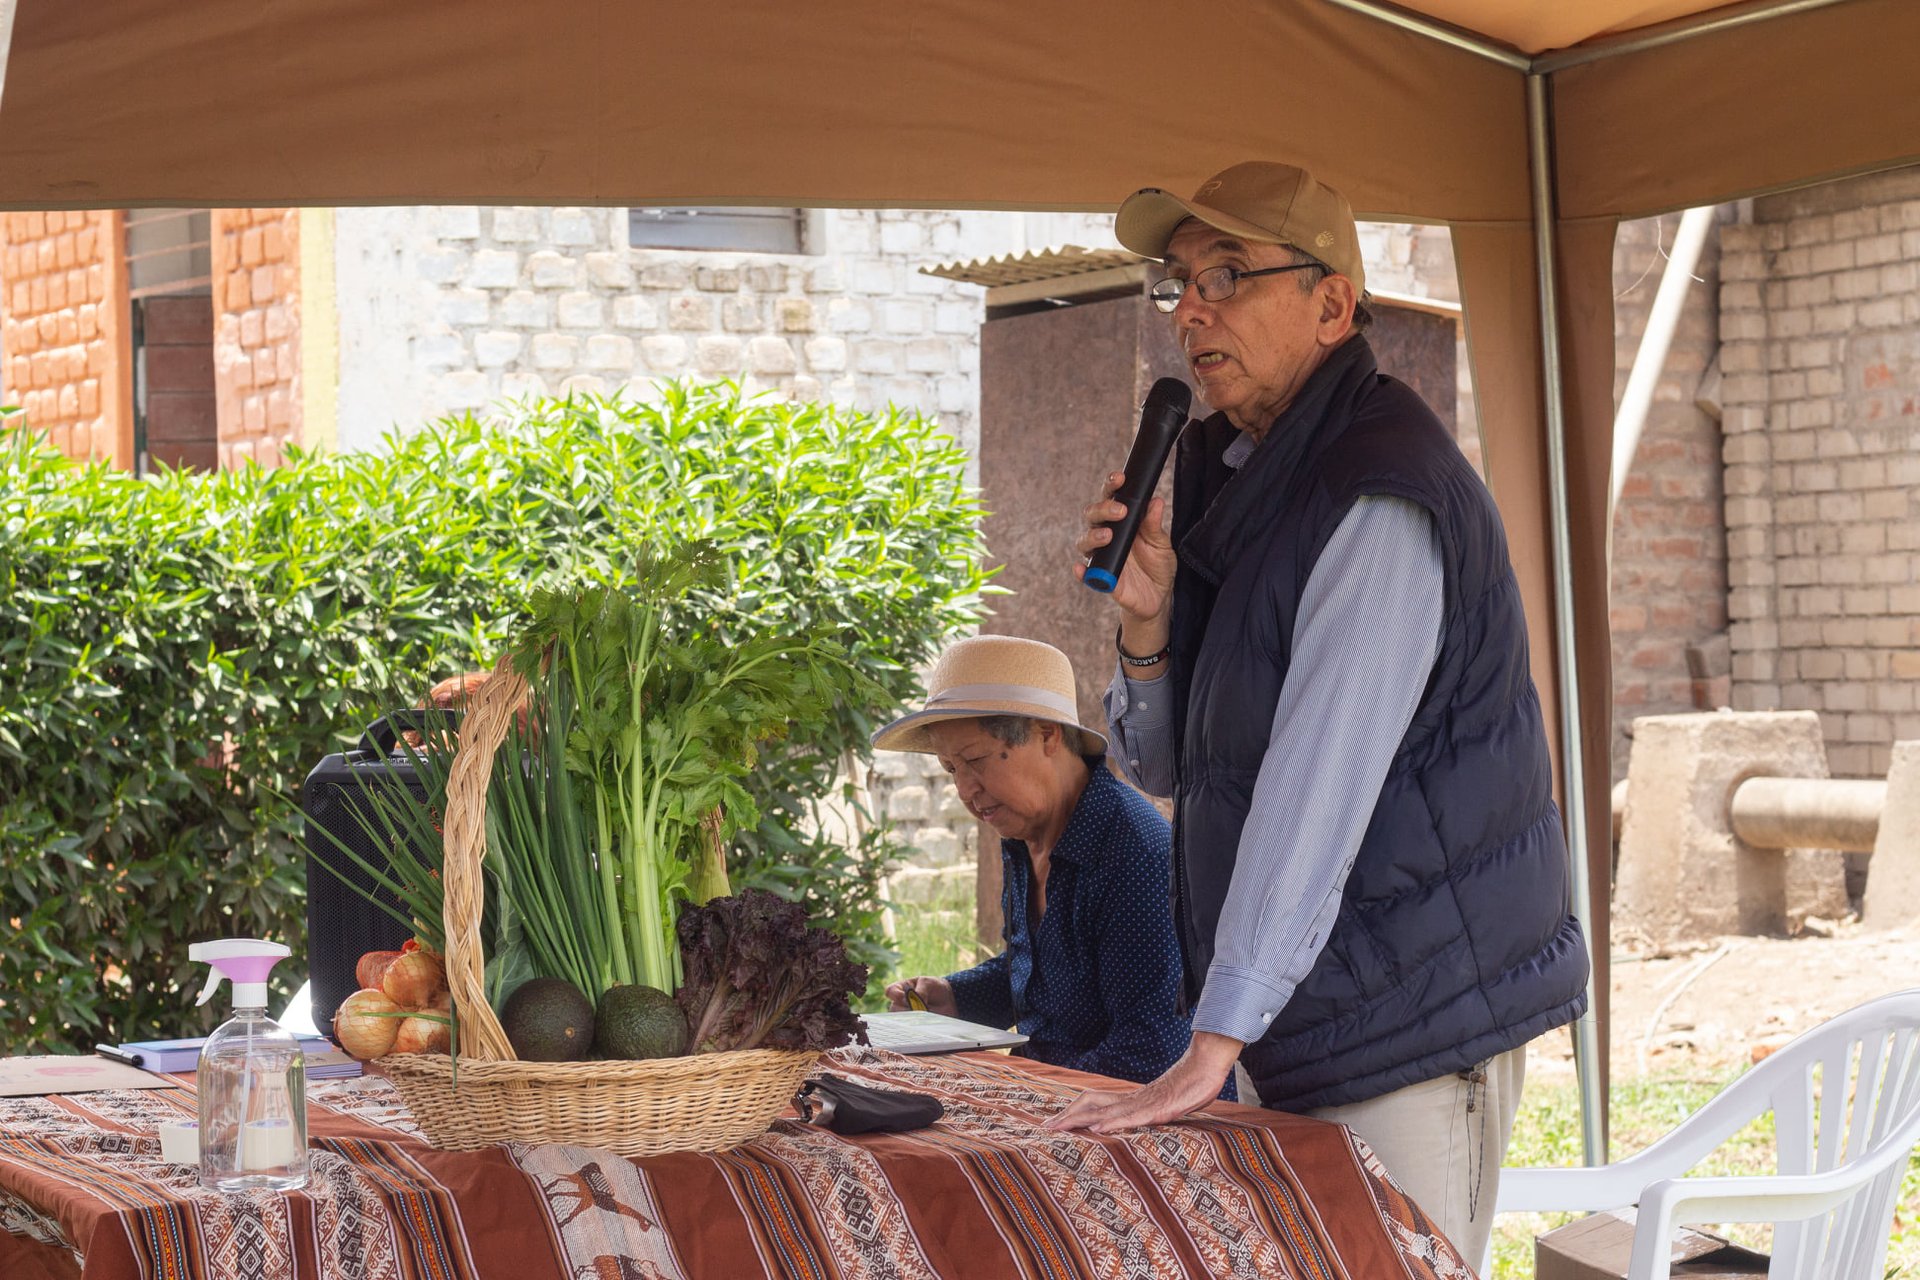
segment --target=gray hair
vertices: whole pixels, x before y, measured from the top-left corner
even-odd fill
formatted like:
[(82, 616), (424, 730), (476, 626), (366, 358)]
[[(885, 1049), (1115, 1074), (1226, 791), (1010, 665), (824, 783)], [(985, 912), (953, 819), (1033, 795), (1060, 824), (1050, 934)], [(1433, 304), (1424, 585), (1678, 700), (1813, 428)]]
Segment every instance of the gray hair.
[[(1331, 267), (1291, 245), (1282, 246), (1292, 253), (1294, 262), (1310, 265), (1311, 269), (1299, 273), (1301, 292), (1310, 293), (1319, 282), (1334, 273)], [(1358, 296), (1352, 322), (1352, 332), (1363, 332), (1373, 324), (1374, 316), (1368, 304), (1372, 295), (1363, 292)]]
[(1003, 745), (1016, 747), (1025, 745), (1030, 738), (1035, 722), (1034, 718), (1020, 715), (994, 715), (980, 717), (978, 721), (980, 728)]

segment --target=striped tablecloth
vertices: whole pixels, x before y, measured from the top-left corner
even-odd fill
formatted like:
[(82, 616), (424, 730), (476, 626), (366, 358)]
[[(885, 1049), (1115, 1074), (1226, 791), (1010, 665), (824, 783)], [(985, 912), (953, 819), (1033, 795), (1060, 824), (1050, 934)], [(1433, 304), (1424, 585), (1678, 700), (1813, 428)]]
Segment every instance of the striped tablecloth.
[(422, 1142), (392, 1088), (379, 1078), (319, 1083), (310, 1090), (313, 1178), (302, 1193), (221, 1195), (199, 1190), (194, 1168), (161, 1162), (156, 1124), (193, 1111), (192, 1088), (0, 1100), (0, 1277), (11, 1280), (442, 1280), (726, 1280), (763, 1275), (818, 1280), (1057, 1280), (1072, 1278), (1258, 1277), (1264, 1280), (1468, 1280), (1471, 1270), (1348, 1132), (1336, 1126), (1224, 1103), (1181, 1123), (1103, 1138), (1042, 1132), (1036, 1124), (1099, 1079), (996, 1054), (909, 1058), (863, 1048), (835, 1053), (831, 1068), (874, 1084), (937, 1094), (947, 1109), (944, 1121), (918, 1133), (845, 1138), (783, 1119), (762, 1139), (731, 1151), (630, 1160), (590, 1148), (512, 1144), (475, 1153), (438, 1152)]

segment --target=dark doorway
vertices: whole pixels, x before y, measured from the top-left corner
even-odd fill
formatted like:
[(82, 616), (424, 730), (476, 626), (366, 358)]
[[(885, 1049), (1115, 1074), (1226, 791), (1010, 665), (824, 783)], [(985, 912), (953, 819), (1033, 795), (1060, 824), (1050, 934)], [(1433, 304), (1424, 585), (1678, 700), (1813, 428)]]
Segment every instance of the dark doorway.
[(145, 474), (153, 465), (214, 471), (219, 465), (214, 369), (209, 210), (129, 210), (126, 221), (134, 423), (135, 474)]

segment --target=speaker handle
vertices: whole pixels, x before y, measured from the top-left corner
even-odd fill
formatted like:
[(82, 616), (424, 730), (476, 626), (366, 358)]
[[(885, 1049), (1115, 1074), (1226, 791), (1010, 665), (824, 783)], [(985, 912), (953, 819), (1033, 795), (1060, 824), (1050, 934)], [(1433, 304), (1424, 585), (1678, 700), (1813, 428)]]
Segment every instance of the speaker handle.
[(402, 731), (410, 729), (422, 733), (436, 726), (455, 731), (461, 726), (462, 712), (456, 709), (426, 708), (396, 709), (369, 724), (363, 734), (357, 749), (359, 754), (383, 757), (392, 751)]

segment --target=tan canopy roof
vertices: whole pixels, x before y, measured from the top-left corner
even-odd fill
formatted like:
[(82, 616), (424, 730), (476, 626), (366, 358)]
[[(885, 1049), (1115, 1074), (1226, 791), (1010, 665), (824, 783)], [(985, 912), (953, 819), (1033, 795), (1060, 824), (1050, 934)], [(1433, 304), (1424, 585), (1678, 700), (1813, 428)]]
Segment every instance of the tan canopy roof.
[[(1920, 157), (1920, 96), (1910, 86), (1920, 43), (1920, 5), (1908, 0), (1763, 0), (1717, 7), (1691, 0), (1422, 0), (1399, 10), (1379, 0), (908, 0), (717, 0), (689, 5), (519, 0), (124, 0), (107, 8), (64, 0), (19, 0), (0, 110), (0, 207), (491, 202), (1059, 208), (1108, 208), (1143, 184), (1186, 190), (1225, 164), (1256, 156), (1301, 162), (1346, 191), (1363, 216), (1448, 222), (1454, 227), (1489, 470), (1528, 599), (1541, 695), (1558, 723), (1561, 658), (1578, 656), (1583, 814), (1601, 849), (1608, 826), (1607, 478), (1613, 383), (1610, 250), (1616, 220), (1909, 163)], [(1608, 859), (1593, 859), (1594, 920), (1604, 937)], [(1555, 557), (1554, 476), (1565, 479), (1564, 555)], [(1542, 331), (1542, 280), (1557, 302), (1558, 331)], [(1556, 243), (1553, 273), (1537, 272), (1536, 243)], [(1565, 402), (1564, 467), (1550, 464)], [(1533, 189), (1535, 156), (1552, 179)]]

